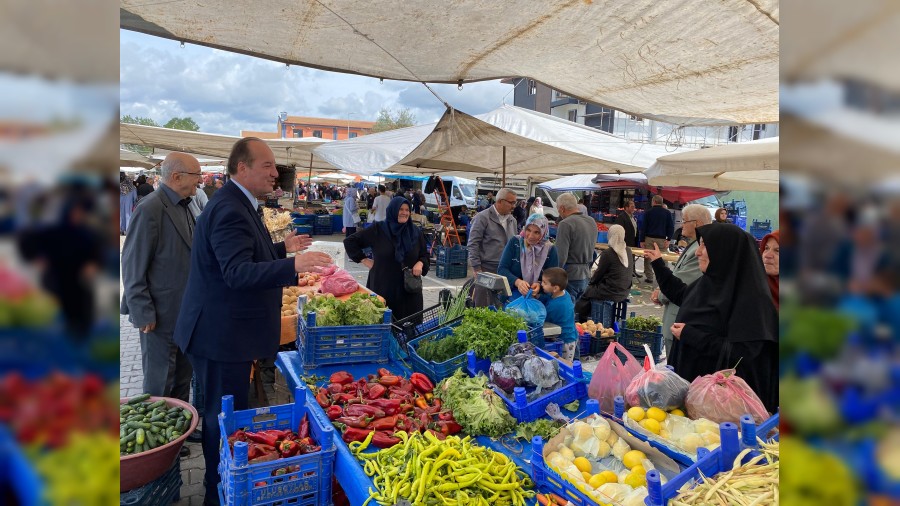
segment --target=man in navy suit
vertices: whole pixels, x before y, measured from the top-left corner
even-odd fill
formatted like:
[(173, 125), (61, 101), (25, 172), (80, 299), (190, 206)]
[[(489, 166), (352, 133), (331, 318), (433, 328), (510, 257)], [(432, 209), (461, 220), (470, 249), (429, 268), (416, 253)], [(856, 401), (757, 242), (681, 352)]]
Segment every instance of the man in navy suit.
[[(290, 236), (283, 242), (274, 245), (262, 219), (262, 208), (256, 200), (273, 190), (278, 175), (273, 152), (261, 139), (249, 137), (236, 142), (229, 157), (227, 169), (231, 179), (211, 199), (198, 219), (193, 238), (190, 272), (174, 335), (175, 342), (188, 357), (197, 376), (205, 401), (203, 417), (202, 444), (206, 467), (206, 494), (204, 504), (218, 504), (219, 429), (217, 419), (223, 395), (233, 395), (235, 410), (247, 409), (250, 372), (253, 360), (274, 357), (279, 347), (282, 287), (297, 284), (297, 273), (314, 271), (333, 262), (328, 255), (318, 252), (300, 253), (312, 242), (308, 236)], [(287, 259), (286, 254), (297, 252), (296, 256)]]

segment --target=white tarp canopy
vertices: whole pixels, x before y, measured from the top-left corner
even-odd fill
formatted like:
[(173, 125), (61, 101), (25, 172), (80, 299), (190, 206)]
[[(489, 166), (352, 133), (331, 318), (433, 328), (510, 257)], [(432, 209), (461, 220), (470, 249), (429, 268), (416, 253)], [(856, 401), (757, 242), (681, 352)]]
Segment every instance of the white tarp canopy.
[(152, 161), (147, 157), (132, 151), (124, 149), (120, 149), (120, 167), (135, 167), (139, 170), (153, 168), (156, 164), (156, 162)]
[(641, 172), (663, 155), (684, 150), (626, 140), (586, 126), (548, 115), (509, 105), (504, 105), (488, 113), (475, 116), (448, 109), (438, 123), (385, 132), (332, 143), (318, 147), (313, 151), (321, 158), (345, 171), (368, 175), (388, 171), (396, 173), (434, 173), (501, 174), (505, 165), (507, 176), (551, 175), (621, 172)]
[[(148, 126), (120, 123), (120, 142), (124, 144), (132, 144), (209, 156), (221, 159), (227, 159), (234, 144), (240, 137)], [(274, 152), (277, 164), (306, 168), (310, 168), (310, 158), (314, 148), (330, 141), (316, 138), (304, 138), (300, 139), (263, 139)], [(334, 170), (335, 168), (314, 155), (312, 161), (312, 168), (322, 170)]]
[(657, 186), (685, 186), (707, 188), (719, 191), (740, 190), (774, 192), (779, 192), (779, 137), (741, 143), (724, 145), (661, 157), (655, 164), (644, 172), (651, 184)]
[(564, 177), (544, 182), (536, 187), (554, 191), (566, 192), (569, 191), (588, 191), (601, 190), (600, 186), (591, 180), (596, 176), (592, 174), (578, 174)]
[(355, 0), (258, 0), (252, 3), (223, 0), (185, 0), (177, 2), (148, 2), (141, 0), (121, 0), (121, 28), (291, 64), (381, 78), (421, 82), (461, 83), (525, 76), (572, 96), (638, 115), (680, 124), (768, 123), (779, 121), (779, 0), (703, 0), (606, 2), (577, 0), (431, 1), (388, 0), (361, 3)]

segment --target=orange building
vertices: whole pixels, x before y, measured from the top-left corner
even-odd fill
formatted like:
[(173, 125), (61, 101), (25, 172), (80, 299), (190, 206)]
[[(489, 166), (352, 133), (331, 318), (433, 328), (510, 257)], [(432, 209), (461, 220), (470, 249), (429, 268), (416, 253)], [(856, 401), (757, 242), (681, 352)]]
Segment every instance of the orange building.
[(297, 116), (289, 116), (283, 113), (279, 118), (277, 126), (278, 137), (291, 138), (306, 138), (313, 137), (331, 140), (341, 140), (353, 138), (371, 133), (374, 122), (368, 121), (358, 121), (347, 119), (318, 118)]

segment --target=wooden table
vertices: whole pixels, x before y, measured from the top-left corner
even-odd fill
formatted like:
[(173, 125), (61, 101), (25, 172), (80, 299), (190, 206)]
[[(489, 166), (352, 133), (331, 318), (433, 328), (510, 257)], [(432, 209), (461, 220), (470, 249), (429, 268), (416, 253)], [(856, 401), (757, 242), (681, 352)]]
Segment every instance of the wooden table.
[[(679, 259), (679, 255), (672, 253), (667, 252), (663, 252), (662, 257), (665, 261), (674, 263)], [(632, 253), (636, 256), (643, 257), (644, 253), (644, 249), (635, 247), (631, 248)], [(609, 248), (609, 245), (606, 243), (596, 243), (595, 249), (601, 250), (601, 251)]]

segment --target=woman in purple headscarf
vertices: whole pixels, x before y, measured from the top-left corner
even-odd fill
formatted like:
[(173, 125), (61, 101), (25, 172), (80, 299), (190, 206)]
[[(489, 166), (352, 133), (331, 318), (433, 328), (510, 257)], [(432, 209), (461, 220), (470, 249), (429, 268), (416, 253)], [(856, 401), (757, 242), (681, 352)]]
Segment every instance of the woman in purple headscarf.
[(528, 218), (521, 234), (510, 239), (504, 249), (497, 273), (507, 277), (512, 292), (511, 301), (526, 294), (531, 289), (535, 295), (540, 288), (541, 274), (545, 268), (559, 267), (558, 254), (556, 248), (549, 240), (549, 222), (543, 215), (533, 214)]

